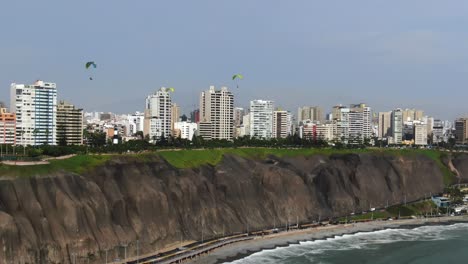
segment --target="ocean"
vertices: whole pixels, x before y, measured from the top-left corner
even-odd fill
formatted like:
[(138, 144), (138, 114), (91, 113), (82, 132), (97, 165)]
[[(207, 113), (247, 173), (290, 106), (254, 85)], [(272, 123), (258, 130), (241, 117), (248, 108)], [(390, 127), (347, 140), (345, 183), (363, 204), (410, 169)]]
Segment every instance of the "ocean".
[(468, 263), (468, 223), (436, 226), (424, 226), (411, 229), (389, 229), (372, 232), (365, 232), (348, 235), (338, 236), (324, 240), (310, 241), (258, 252), (244, 258), (226, 263), (235, 264), (306, 264), (312, 263), (323, 264), (359, 264), (363, 263), (382, 264), (413, 264)]

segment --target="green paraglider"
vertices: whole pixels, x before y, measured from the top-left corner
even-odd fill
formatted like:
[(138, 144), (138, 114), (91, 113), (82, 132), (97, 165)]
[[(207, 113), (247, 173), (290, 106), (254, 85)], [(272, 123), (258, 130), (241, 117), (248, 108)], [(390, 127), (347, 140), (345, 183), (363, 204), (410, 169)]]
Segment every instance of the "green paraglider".
[[(232, 80), (240, 79), (241, 80), (244, 78), (242, 74), (236, 74), (232, 76)], [(239, 88), (239, 86), (237, 83), (237, 88)]]
[(239, 79), (243, 80), (242, 79), (244, 78), (243, 75), (239, 74), (235, 74), (234, 76), (233, 74), (232, 80)]
[(97, 67), (97, 66), (94, 61), (90, 61), (85, 64), (86, 69), (89, 69), (92, 65), (94, 69), (95, 68)]
[[(94, 61), (90, 61), (85, 64), (86, 69), (89, 69), (90, 67), (95, 68), (97, 68), (97, 66), (95, 62)], [(93, 77), (91, 76), (90, 75), (89, 80), (93, 80)]]

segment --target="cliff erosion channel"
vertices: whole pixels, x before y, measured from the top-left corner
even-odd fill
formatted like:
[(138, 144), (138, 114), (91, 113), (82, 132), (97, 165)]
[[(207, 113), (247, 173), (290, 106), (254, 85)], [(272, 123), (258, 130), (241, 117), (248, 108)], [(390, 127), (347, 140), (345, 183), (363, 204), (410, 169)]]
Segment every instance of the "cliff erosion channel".
[[(441, 193), (444, 187), (443, 163), (423, 154), (401, 155), (369, 152), (360, 154), (341, 154), (286, 157), (269, 156), (257, 159), (226, 154), (217, 165), (204, 165), (194, 168), (177, 169), (159, 155), (152, 155), (143, 159), (135, 156), (116, 156), (84, 173), (69, 173), (63, 170), (46, 175), (13, 177), (9, 175), (2, 175), (0, 182), (0, 263), (70, 263), (75, 256), (83, 263), (89, 258), (90, 263), (104, 263), (105, 252), (109, 253), (109, 260), (122, 255), (122, 246), (126, 246), (128, 256), (134, 256), (136, 251), (135, 240), (139, 241), (140, 253), (148, 253), (183, 240), (189, 241), (205, 239), (226, 234), (277, 226), (298, 220), (302, 222), (363, 211), (369, 208), (401, 203), (406, 196), (407, 201), (417, 200), (431, 193)], [(468, 155), (458, 155), (452, 162), (461, 174), (467, 173)]]

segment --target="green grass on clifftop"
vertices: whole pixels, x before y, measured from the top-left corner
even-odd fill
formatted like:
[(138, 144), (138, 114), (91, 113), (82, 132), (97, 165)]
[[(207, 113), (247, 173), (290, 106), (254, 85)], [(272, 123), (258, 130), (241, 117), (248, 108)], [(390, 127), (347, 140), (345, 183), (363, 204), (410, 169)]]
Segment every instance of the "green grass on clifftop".
[(93, 168), (102, 164), (113, 157), (110, 155), (78, 155), (68, 159), (58, 160), (50, 160), (50, 164), (23, 166), (8, 165), (0, 164), (0, 177), (25, 177), (38, 176), (49, 175), (58, 172), (63, 171), (81, 174), (82, 173)]
[(167, 161), (173, 166), (177, 168), (192, 168), (207, 164), (216, 165), (222, 161), (223, 155), (228, 154), (235, 155), (246, 158), (259, 159), (263, 159), (270, 155), (281, 157), (292, 157), (301, 156), (322, 155), (341, 154), (350, 153), (364, 153), (372, 150), (366, 149), (338, 150), (329, 148), (319, 149), (285, 149), (263, 148), (223, 148), (221, 149), (208, 149), (196, 150), (164, 151), (159, 152), (159, 155)]
[(204, 165), (218, 165), (222, 160), (224, 155), (235, 155), (246, 158), (255, 159), (264, 159), (270, 155), (280, 157), (290, 157), (320, 155), (328, 156), (334, 154), (365, 153), (372, 153), (378, 155), (416, 155), (421, 154), (433, 159), (440, 168), (444, 176), (444, 182), (447, 186), (454, 181), (454, 174), (442, 163), (442, 159), (446, 153), (434, 150), (420, 150), (372, 149), (340, 149), (324, 148), (320, 149), (316, 148), (286, 149), (262, 148), (221, 148), (219, 149), (183, 150), (163, 150), (150, 153), (123, 155), (79, 155), (68, 159), (60, 160), (51, 160), (50, 164), (29, 166), (13, 166), (0, 164), (0, 177), (23, 177), (47, 175), (61, 171), (71, 172), (80, 174), (102, 164), (116, 156), (125, 157), (143, 162), (153, 160), (155, 156), (161, 157), (174, 167), (179, 168), (195, 168)]
[(328, 148), (316, 149), (284, 149), (262, 148), (226, 148), (224, 149), (183, 150), (177, 151), (162, 151), (158, 154), (173, 166), (177, 168), (192, 168), (207, 164), (216, 165), (221, 162), (224, 154), (232, 154), (247, 158), (263, 159), (270, 155), (281, 157), (290, 156), (288, 157), (300, 156), (323, 155), (357, 153), (369, 153), (395, 155), (407, 156), (418, 155), (424, 155), (433, 160), (440, 169), (444, 176), (443, 180), (445, 185), (451, 185), (455, 179), (454, 175), (441, 160), (448, 154), (437, 150), (417, 149), (383, 149), (379, 148), (371, 149), (346, 149), (340, 150)]

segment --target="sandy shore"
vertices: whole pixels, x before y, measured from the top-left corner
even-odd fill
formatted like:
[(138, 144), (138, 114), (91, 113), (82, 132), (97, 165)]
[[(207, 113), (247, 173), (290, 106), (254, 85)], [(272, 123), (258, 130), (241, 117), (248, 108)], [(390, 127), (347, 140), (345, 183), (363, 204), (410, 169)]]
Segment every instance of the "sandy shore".
[(451, 217), (445, 217), (426, 219), (415, 219), (388, 221), (380, 221), (342, 225), (333, 225), (322, 227), (280, 233), (262, 237), (258, 237), (253, 240), (228, 245), (213, 252), (208, 255), (203, 256), (189, 263), (219, 264), (237, 259), (265, 249), (271, 249), (297, 243), (301, 241), (312, 241), (347, 234), (351, 234), (359, 232), (368, 232), (385, 229), (394, 228), (414, 228), (426, 225), (441, 225), (462, 222), (468, 222), (468, 216), (455, 216)]

